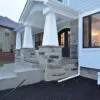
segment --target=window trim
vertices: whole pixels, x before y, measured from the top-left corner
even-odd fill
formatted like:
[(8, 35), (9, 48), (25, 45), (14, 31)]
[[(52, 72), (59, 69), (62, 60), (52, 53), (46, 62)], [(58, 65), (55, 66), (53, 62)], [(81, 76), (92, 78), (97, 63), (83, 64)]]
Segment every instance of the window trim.
[[(93, 13), (83, 17), (82, 20), (82, 26), (83, 24), (82, 28), (83, 26), (82, 31), (82, 37), (83, 35), (82, 40), (83, 43), (82, 44), (84, 49), (87, 48), (100, 48), (100, 46), (98, 46), (92, 47), (92, 45), (91, 41), (92, 43), (91, 39), (91, 35), (92, 22), (92, 15), (99, 14), (100, 12), (100, 11)], [(88, 42), (89, 46), (87, 47), (84, 46), (84, 18), (85, 18), (88, 17), (89, 18), (89, 22), (88, 26), (89, 28), (89, 32), (90, 34), (88, 34), (89, 38), (89, 44)]]

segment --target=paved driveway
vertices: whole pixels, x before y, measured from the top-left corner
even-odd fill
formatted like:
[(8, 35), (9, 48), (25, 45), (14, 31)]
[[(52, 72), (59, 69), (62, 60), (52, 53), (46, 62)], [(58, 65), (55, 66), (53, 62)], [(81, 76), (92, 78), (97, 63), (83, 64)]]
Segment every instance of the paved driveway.
[[(62, 83), (52, 82), (47, 82), (49, 83), (43, 82), (36, 84), (32, 85), (19, 88), (14, 92), (3, 100), (100, 100), (100, 88), (98, 85), (97, 87), (96, 81), (95, 81), (81, 77), (80, 77), (70, 80), (67, 81)], [(4, 94), (9, 92), (9, 89), (8, 91), (4, 91), (0, 92), (0, 96), (1, 98)]]

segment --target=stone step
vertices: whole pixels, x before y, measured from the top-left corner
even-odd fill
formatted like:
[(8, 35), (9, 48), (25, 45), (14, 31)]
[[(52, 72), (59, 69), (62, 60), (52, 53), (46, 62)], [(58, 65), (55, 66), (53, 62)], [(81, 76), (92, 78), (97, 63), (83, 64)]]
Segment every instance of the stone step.
[(78, 61), (78, 59), (62, 59), (61, 62), (63, 64), (76, 64)]

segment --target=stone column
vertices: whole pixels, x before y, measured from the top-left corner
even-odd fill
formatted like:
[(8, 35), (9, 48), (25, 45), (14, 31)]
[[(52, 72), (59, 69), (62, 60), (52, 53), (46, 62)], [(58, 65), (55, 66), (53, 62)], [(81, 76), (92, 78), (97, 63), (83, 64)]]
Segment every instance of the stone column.
[(18, 58), (20, 58), (20, 54), (21, 46), (21, 35), (18, 31), (16, 34), (16, 45), (15, 56), (16, 60)]
[(44, 71), (44, 80), (47, 81), (57, 80), (65, 76), (63, 75), (65, 74), (64, 71), (60, 65), (59, 62), (61, 58), (61, 48), (59, 47), (58, 38), (57, 28), (56, 19), (55, 13), (51, 11), (48, 11), (44, 13), (46, 17), (45, 18), (45, 22), (44, 31), (43, 40), (42, 47), (39, 48), (39, 62)]
[(21, 59), (28, 62), (32, 62), (33, 60), (33, 55), (35, 55), (35, 47), (33, 41), (32, 35), (32, 31), (31, 26), (25, 26), (24, 36), (23, 39), (23, 43), (21, 51)]

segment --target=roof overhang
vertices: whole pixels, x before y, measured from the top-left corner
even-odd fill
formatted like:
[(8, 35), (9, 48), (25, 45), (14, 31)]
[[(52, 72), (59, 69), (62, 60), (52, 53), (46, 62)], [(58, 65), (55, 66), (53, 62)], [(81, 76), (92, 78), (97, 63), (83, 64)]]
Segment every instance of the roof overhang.
[(24, 22), (27, 17), (27, 16), (30, 12), (30, 11), (32, 8), (34, 2), (32, 1), (34, 0), (27, 0), (27, 1), (23, 10), (19, 19), (19, 23), (20, 23)]
[(49, 11), (55, 12), (56, 13), (60, 15), (61, 15), (74, 19), (78, 18), (79, 14), (80, 13), (76, 11), (69, 6), (67, 6), (67, 5), (62, 3), (55, 0), (47, 0), (43, 3), (48, 7), (44, 9), (43, 12), (44, 14), (48, 12)]

